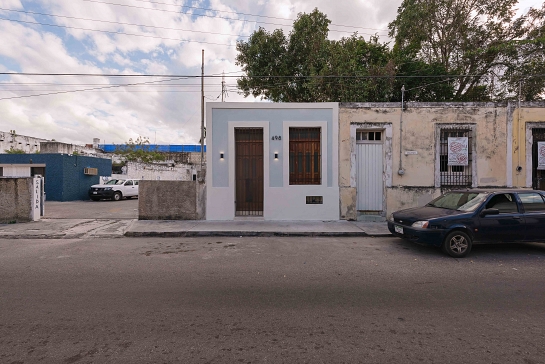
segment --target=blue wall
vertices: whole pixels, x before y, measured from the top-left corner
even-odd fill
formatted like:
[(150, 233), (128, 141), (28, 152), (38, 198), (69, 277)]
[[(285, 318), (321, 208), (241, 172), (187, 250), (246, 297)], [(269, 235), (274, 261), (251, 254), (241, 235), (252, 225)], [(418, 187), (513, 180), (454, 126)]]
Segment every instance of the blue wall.
[[(134, 149), (143, 149), (151, 151), (164, 152), (169, 152), (173, 153), (178, 152), (201, 152), (201, 145), (159, 145), (153, 144), (151, 145), (142, 145), (144, 146), (136, 145)], [(128, 147), (124, 144), (99, 144), (99, 149), (101, 149), (106, 153), (112, 153), (119, 149), (122, 150)], [(206, 144), (204, 147), (204, 152), (206, 152)]]
[[(47, 200), (58, 201), (62, 201), (83, 200), (88, 199), (88, 190), (91, 185), (100, 183), (100, 176), (111, 176), (112, 164), (110, 159), (92, 157), (75, 155), (59, 154), (0, 154), (0, 164), (26, 164), (30, 167), (34, 164), (45, 164), (45, 191)], [(97, 168), (99, 173), (95, 176), (84, 175), (84, 168)]]

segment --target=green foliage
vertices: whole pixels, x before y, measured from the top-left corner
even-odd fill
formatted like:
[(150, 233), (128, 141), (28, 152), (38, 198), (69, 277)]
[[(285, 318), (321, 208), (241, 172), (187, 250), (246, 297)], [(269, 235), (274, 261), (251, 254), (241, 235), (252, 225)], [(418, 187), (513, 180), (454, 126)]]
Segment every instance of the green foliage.
[(123, 147), (117, 148), (116, 153), (123, 156), (126, 161), (137, 162), (150, 163), (165, 160), (165, 156), (161, 153), (154, 150), (151, 150), (149, 140), (147, 137), (143, 137), (139, 136), (136, 140), (130, 139)]
[(545, 14), (545, 4), (541, 10), (533, 9), (525, 15), (515, 19), (517, 0), (448, 0), (404, 0), (398, 10), (398, 14), (395, 20), (389, 24), (390, 34), (395, 40), (394, 51), (433, 67), (441, 67), (445, 75), (451, 75), (449, 81), (454, 87), (453, 100), (470, 101), (484, 101), (504, 98), (515, 93), (519, 80), (523, 79), (525, 86), (525, 99), (534, 99), (545, 90), (545, 79), (541, 77), (524, 77), (533, 74), (542, 74), (545, 68), (543, 35)]
[(246, 74), (236, 82), (243, 96), (261, 97), (276, 102), (340, 102), (401, 101), (401, 87), (405, 86), (405, 100), (410, 101), (490, 101), (516, 97), (520, 86), (523, 100), (541, 99), (545, 92), (545, 77), (533, 76), (545, 74), (545, 4), (539, 9), (532, 9), (525, 15), (515, 18), (517, 0), (403, 0), (395, 20), (389, 24), (390, 35), (395, 41), (391, 49), (387, 43), (381, 43), (376, 35), (367, 40), (357, 34), (337, 40), (328, 40), (329, 22), (326, 15), (316, 9), (310, 14), (299, 14), (293, 25), (292, 31), (287, 35), (280, 29), (269, 32), (262, 28), (253, 33), (248, 40), (237, 42), (237, 63)]
[[(376, 36), (367, 41), (356, 34), (337, 41), (327, 40), (329, 21), (324, 14), (315, 9), (311, 14), (299, 14), (288, 37), (279, 28), (271, 33), (261, 28), (252, 34), (248, 41), (238, 41), (237, 46), (238, 54), (235, 63), (241, 66), (246, 75), (238, 80), (238, 85), (244, 96), (262, 97), (277, 102), (376, 101), (388, 101), (392, 92), (395, 70), (387, 44), (380, 44)], [(372, 76), (376, 78), (363, 78), (359, 76)]]
[(6, 154), (26, 154), (26, 152), (24, 150), (15, 148), (14, 147), (10, 147), (10, 149), (6, 150), (5, 151)]

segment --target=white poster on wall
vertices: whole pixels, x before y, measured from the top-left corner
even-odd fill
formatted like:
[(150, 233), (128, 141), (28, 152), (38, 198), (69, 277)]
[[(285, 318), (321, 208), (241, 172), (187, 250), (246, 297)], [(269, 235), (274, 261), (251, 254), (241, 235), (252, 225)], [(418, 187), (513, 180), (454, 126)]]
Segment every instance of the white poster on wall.
[(538, 142), (538, 157), (537, 155), (538, 160), (538, 164), (537, 169), (540, 170), (545, 170), (545, 142)]
[(448, 166), (468, 166), (468, 137), (448, 137)]

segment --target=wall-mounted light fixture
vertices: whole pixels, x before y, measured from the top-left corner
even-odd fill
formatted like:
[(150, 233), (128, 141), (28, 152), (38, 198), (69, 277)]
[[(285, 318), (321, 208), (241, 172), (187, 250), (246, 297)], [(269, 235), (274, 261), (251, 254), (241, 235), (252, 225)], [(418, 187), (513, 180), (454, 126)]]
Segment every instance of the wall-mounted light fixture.
[(274, 159), (277, 160), (278, 158), (278, 153), (276, 153), (278, 152), (274, 153)]
[(220, 159), (223, 160), (224, 158), (224, 154), (222, 151), (220, 154)]

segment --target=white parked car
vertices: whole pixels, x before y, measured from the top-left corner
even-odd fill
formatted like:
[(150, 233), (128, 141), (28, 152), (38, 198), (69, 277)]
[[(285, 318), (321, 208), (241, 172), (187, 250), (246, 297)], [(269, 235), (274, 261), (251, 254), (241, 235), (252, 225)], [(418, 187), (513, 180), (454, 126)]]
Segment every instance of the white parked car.
[(112, 179), (104, 184), (100, 184), (91, 186), (89, 190), (89, 196), (93, 201), (97, 201), (101, 199), (110, 199), (115, 201), (119, 201), (124, 197), (128, 199), (134, 197), (138, 197), (138, 188), (139, 180), (133, 179)]

